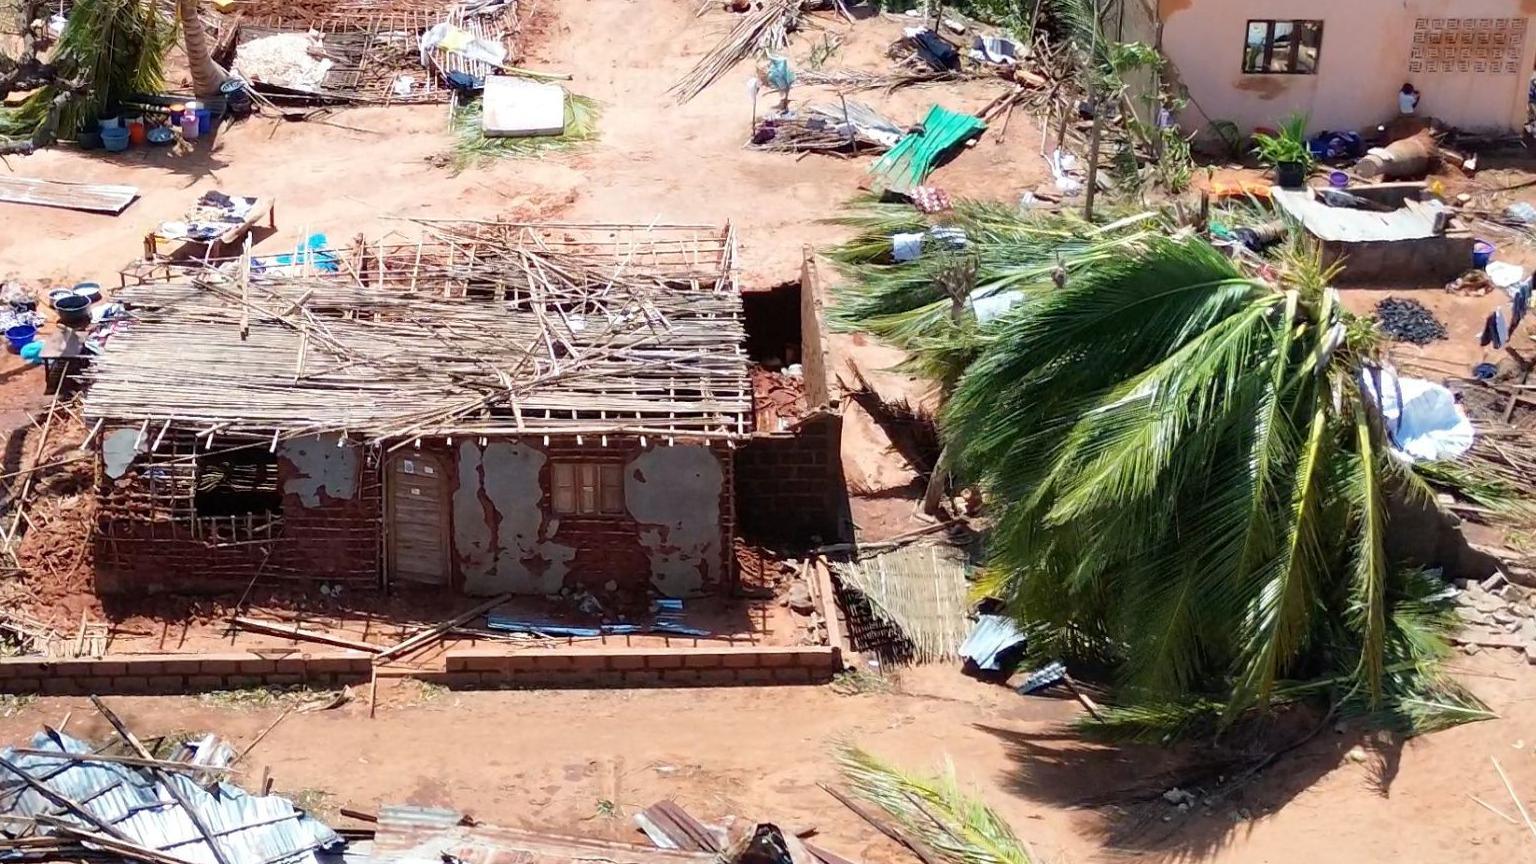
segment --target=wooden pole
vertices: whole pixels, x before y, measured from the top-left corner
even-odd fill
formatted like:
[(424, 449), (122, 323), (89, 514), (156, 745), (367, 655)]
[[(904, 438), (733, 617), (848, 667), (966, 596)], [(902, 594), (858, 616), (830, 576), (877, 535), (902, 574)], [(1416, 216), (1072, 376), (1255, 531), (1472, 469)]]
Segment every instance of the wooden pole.
[[(223, 849), (218, 845), (215, 836), (200, 814), (185, 797), (177, 786), (167, 780), (165, 771), (152, 767), (148, 769), (156, 773), (159, 783), (185, 812), (208, 846), (218, 864), (232, 864)], [(98, 696), (89, 697), (93, 704), (114, 729), (120, 738), (143, 759), (149, 760), (153, 759), (150, 753), (117, 716)]]
[[(1104, 112), (1096, 82), (1090, 84), (1090, 104), (1094, 113), (1088, 157), (1088, 166), (1085, 195), (1084, 215), (1086, 220), (1092, 221), (1095, 201), (1097, 193), (1097, 184)], [(1094, 72), (1089, 69), (1090, 81)]]

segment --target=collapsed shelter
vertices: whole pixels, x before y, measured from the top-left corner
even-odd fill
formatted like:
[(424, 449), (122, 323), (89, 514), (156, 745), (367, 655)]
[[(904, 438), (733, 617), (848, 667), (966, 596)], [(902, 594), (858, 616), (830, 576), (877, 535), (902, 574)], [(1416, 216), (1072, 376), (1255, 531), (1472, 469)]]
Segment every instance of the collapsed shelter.
[(98, 455), (97, 588), (105, 592), (229, 590), (262, 575), (370, 585), (419, 582), (480, 594), (549, 594), (571, 583), (684, 596), (722, 587), (729, 579), (735, 517), (733, 454), (754, 432), (741, 294), (733, 269), (734, 237), (729, 227), (465, 223), (431, 223), (420, 241), (357, 242), (353, 247), (170, 272), (117, 293), (132, 314), (91, 369), (84, 410)]

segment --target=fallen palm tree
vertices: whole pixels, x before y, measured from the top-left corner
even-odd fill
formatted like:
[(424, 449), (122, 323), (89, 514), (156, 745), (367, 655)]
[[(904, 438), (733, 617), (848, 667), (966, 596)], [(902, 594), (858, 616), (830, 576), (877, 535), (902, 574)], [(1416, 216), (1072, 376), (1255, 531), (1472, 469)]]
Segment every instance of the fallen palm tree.
[(1278, 281), (1259, 280), (1196, 236), (1130, 232), (1080, 262), (1061, 251), (1095, 230), (1054, 217), (1022, 217), (978, 209), (958, 214), (976, 233), (977, 287), (1019, 273), (1021, 296), (993, 319), (945, 322), (946, 297), (932, 265), (875, 264), (872, 241), (839, 250), (838, 257), (864, 275), (841, 319), (931, 357), (948, 356), (956, 384), (940, 419), (955, 471), (987, 489), (996, 520), (985, 587), (1017, 616), (1038, 659), (1093, 660), (1113, 668), (1116, 704), (1084, 728), (1109, 737), (1209, 733), (1274, 706), (1318, 699), (1336, 712), (1368, 714), (1414, 732), (1490, 716), (1439, 669), (1452, 619), (1438, 579), (1388, 560), (1385, 543), (1388, 500), (1433, 501), (1427, 485), (1392, 455), (1374, 403), (1360, 382), (1384, 361), (1375, 330), (1342, 310), (1316, 257), (1293, 250), (1280, 261)]

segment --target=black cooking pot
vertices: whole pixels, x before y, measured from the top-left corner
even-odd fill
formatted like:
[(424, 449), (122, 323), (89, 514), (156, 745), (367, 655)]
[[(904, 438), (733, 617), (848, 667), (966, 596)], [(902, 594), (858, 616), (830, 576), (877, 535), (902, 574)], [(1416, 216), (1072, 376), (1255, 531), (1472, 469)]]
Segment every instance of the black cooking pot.
[(67, 296), (61, 296), (53, 302), (53, 307), (58, 315), (59, 322), (65, 326), (78, 328), (89, 325), (91, 319), (90, 308), (92, 302), (88, 297), (72, 294)]

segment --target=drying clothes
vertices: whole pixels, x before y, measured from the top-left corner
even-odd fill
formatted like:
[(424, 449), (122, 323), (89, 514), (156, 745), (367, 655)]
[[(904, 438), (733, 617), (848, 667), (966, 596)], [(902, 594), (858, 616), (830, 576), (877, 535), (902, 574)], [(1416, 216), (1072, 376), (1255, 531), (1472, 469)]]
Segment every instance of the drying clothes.
[(1502, 349), (1509, 339), (1509, 321), (1503, 309), (1499, 308), (1493, 311), (1486, 320), (1479, 342), (1480, 346)]
[(1514, 293), (1510, 315), (1510, 330), (1518, 327), (1527, 311), (1528, 307), (1531, 289), (1531, 282), (1524, 282)]

